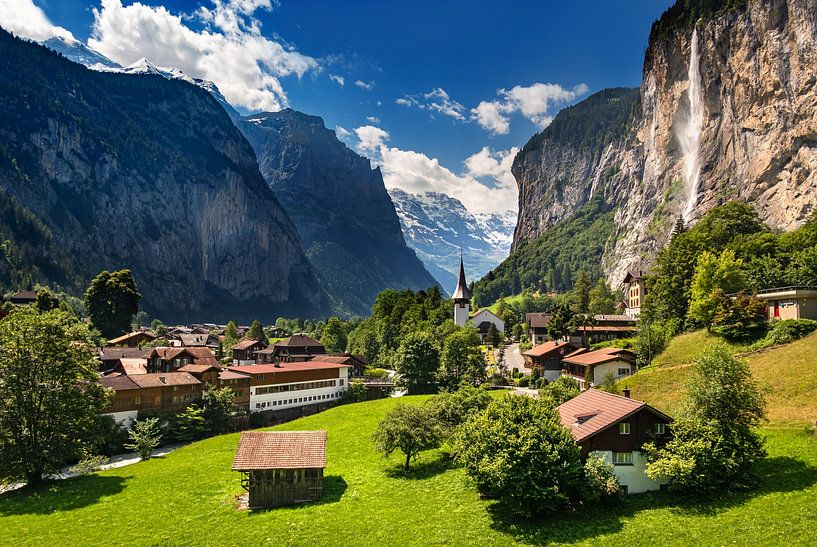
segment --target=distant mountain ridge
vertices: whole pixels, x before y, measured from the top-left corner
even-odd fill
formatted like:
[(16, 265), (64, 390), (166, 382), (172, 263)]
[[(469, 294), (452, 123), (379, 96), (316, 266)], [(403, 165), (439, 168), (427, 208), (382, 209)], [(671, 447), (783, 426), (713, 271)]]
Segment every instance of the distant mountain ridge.
[(507, 257), (511, 244), (517, 215), (513, 211), (472, 215), (460, 201), (443, 193), (431, 192), (420, 194), (411, 194), (399, 188), (393, 188), (388, 191), (397, 210), (408, 243), (449, 293), (454, 289), (459, 266), (460, 253), (462, 251), (468, 279), (477, 280)]

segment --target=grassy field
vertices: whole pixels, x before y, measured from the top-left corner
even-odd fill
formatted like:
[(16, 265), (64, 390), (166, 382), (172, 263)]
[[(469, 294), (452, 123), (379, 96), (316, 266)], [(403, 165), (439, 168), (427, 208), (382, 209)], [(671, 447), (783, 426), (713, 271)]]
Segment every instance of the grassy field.
[[(20, 491), (0, 496), (0, 545), (183, 544), (187, 545), (244, 544), (328, 545), (529, 544), (575, 543), (586, 544), (780, 544), (815, 544), (817, 529), (813, 526), (814, 500), (817, 495), (817, 439), (804, 433), (802, 428), (768, 428), (769, 459), (761, 466), (758, 489), (703, 502), (662, 493), (631, 497), (613, 506), (526, 522), (509, 516), (498, 503), (480, 499), (469, 479), (438, 450), (423, 454), (409, 474), (402, 473), (398, 454), (387, 460), (373, 453), (369, 436), (379, 420), (398, 401), (388, 399), (343, 406), (278, 427), (282, 429), (326, 429), (328, 433), (327, 491), (323, 502), (262, 512), (236, 511), (235, 496), (241, 493), (238, 474), (229, 471), (238, 435), (226, 435), (192, 444), (162, 458), (80, 478), (54, 482), (33, 491)], [(410, 397), (403, 400), (419, 404), (423, 397)]]
[[(817, 332), (791, 344), (754, 353), (745, 356), (755, 379), (768, 387), (768, 418), (774, 425), (805, 424), (817, 419)], [(685, 389), (685, 385), (692, 371), (691, 363), (701, 350), (714, 340), (701, 331), (677, 336), (669, 345), (666, 351), (656, 358), (653, 366), (640, 370), (634, 375), (622, 381), (620, 385), (630, 387), (634, 398), (645, 401), (671, 414), (677, 410)], [(732, 346), (737, 353), (741, 350), (741, 346)]]

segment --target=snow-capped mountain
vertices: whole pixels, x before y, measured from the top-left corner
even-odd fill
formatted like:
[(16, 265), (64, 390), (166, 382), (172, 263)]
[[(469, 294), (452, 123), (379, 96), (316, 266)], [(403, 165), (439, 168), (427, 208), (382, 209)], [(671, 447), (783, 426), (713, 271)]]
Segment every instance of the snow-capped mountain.
[(426, 267), (449, 294), (454, 288), (459, 265), (460, 252), (462, 252), (468, 280), (479, 279), (508, 256), (516, 221), (516, 213), (512, 211), (488, 214), (484, 213), (475, 215), (469, 212), (460, 201), (443, 193), (431, 192), (420, 194), (410, 194), (398, 188), (388, 190), (402, 225), (404, 237), (424, 263)]
[(168, 79), (179, 79), (202, 88), (211, 94), (222, 106), (234, 121), (241, 116), (228, 102), (217, 87), (212, 81), (194, 78), (175, 67), (162, 67), (154, 64), (146, 58), (142, 58), (125, 68), (92, 49), (82, 42), (61, 37), (54, 37), (40, 43), (48, 48), (58, 52), (68, 59), (85, 66), (93, 70), (134, 74), (148, 74), (159, 75)]

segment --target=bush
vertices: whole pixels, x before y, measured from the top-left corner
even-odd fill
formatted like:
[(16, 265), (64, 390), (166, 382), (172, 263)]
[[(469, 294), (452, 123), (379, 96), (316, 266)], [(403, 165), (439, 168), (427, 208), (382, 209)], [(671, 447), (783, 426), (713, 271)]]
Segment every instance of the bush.
[(713, 320), (713, 330), (728, 340), (733, 341), (744, 342), (756, 339), (764, 334), (768, 327), (766, 316), (766, 304), (756, 296), (748, 296), (742, 292), (734, 299), (727, 297), (722, 298)]
[(523, 375), (517, 378), (517, 385), (520, 387), (529, 387), (531, 379), (531, 375)]
[(81, 459), (78, 463), (71, 467), (71, 472), (80, 475), (89, 474), (100, 470), (103, 465), (107, 462), (109, 458), (103, 455), (87, 455)]
[(169, 422), (170, 432), (170, 436), (174, 441), (187, 442), (203, 438), (208, 434), (208, 429), (204, 415), (204, 409), (191, 405), (171, 418)]
[(558, 406), (580, 394), (579, 384), (570, 376), (563, 375), (551, 382), (539, 391), (539, 397), (553, 406)]
[(456, 392), (443, 392), (434, 396), (426, 402), (426, 406), (436, 421), (445, 429), (446, 433), (450, 434), (473, 414), (477, 413), (485, 409), (491, 401), (491, 397), (485, 389), (476, 388), (470, 385), (463, 385)]
[(590, 454), (585, 462), (583, 469), (584, 473), (584, 485), (582, 491), (582, 497), (585, 502), (590, 503), (594, 503), (621, 496), (621, 488), (618, 480), (614, 473), (613, 466), (597, 456)]
[(375, 378), (384, 379), (388, 378), (388, 372), (386, 369), (373, 367), (367, 367), (364, 372), (364, 376), (369, 377)]
[(129, 432), (129, 441), (124, 447), (138, 452), (142, 460), (146, 460), (150, 458), (154, 449), (158, 447), (162, 437), (159, 427), (159, 420), (156, 416), (135, 422)]
[(203, 394), (202, 399), (202, 416), (207, 430), (213, 434), (219, 434), (227, 432), (230, 428), (230, 421), (234, 406), (234, 392), (228, 387), (218, 388), (214, 386), (210, 386)]
[(123, 453), (128, 437), (127, 429), (123, 428), (111, 415), (97, 415), (94, 427), (88, 431), (90, 446), (88, 453), (110, 456)]
[(348, 389), (343, 393), (342, 400), (343, 403), (352, 403), (365, 401), (367, 396), (367, 389), (365, 383), (359, 378), (354, 378), (349, 381)]
[(800, 319), (798, 320), (793, 319), (789, 320), (781, 320), (773, 322), (770, 330), (766, 338), (773, 345), (777, 345), (790, 343), (807, 335), (817, 330), (817, 321), (809, 319)]

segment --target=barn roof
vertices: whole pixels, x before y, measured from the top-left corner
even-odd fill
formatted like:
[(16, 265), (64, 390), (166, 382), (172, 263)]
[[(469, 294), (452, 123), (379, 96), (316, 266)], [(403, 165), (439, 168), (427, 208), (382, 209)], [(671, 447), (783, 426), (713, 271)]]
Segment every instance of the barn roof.
[(270, 432), (248, 431), (242, 432), (231, 469), (237, 471), (244, 471), (264, 469), (326, 468), (326, 450), (327, 432), (319, 429), (318, 431), (274, 431)]

